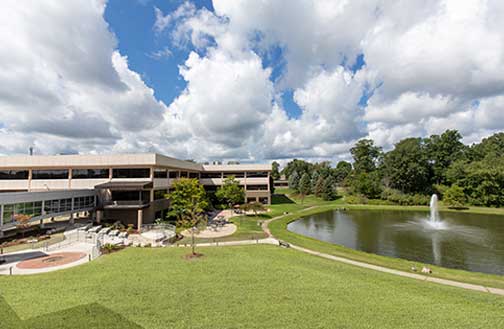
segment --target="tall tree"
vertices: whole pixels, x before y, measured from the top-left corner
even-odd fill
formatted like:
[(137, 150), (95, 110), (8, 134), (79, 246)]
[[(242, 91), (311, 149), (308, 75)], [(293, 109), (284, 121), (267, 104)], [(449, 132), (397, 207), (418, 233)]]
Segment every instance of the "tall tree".
[(273, 180), (278, 180), (280, 179), (280, 175), (279, 168), (280, 166), (278, 162), (274, 161), (272, 164), (272, 169), (271, 176)]
[(349, 162), (345, 161), (339, 161), (337, 165), (333, 170), (333, 174), (335, 178), (337, 183), (340, 183), (344, 181), (350, 173), (352, 169), (352, 165)]
[(337, 197), (336, 184), (334, 177), (330, 176), (329, 176), (324, 180), (322, 194), (322, 198), (327, 201), (331, 201), (336, 199)]
[(293, 189), (294, 191), (299, 192), (298, 187), (299, 182), (300, 178), (300, 177), (296, 171), (294, 171), (289, 177), (289, 188)]
[(299, 182), (298, 190), (302, 201), (303, 202), (305, 196), (311, 193), (311, 181), (310, 177), (308, 173), (304, 173)]
[(362, 139), (357, 142), (355, 146), (350, 149), (350, 152), (354, 160), (354, 169), (356, 173), (368, 173), (376, 170), (381, 158), (382, 152), (382, 148), (375, 146), (373, 140), (367, 139)]
[(405, 193), (424, 193), (430, 190), (431, 186), (431, 171), (424, 145), (421, 138), (407, 138), (396, 144), (394, 149), (386, 154), (384, 161), (385, 175), (388, 179), (392, 188), (396, 188)]
[(287, 163), (287, 164), (282, 171), (282, 174), (286, 175), (287, 178), (291, 178), (289, 177), (295, 172), (297, 173), (300, 178), (305, 172), (311, 174), (311, 173), (313, 166), (312, 164), (303, 160), (295, 159)]
[(323, 176), (319, 176), (315, 185), (314, 190), (313, 192), (316, 197), (321, 197), (324, 189), (324, 184), (325, 180)]
[(241, 185), (240, 187), (240, 183), (233, 175), (224, 179), (223, 186), (219, 187), (215, 195), (221, 202), (226, 203), (230, 208), (232, 205), (244, 203), (245, 198), (245, 193), (244, 189)]
[(436, 184), (447, 184), (446, 172), (452, 163), (463, 158), (464, 156), (465, 145), (461, 141), (462, 137), (458, 131), (454, 130), (448, 130), (440, 135), (433, 135), (426, 139), (425, 143), (428, 159), (431, 164), (433, 172), (433, 179)]

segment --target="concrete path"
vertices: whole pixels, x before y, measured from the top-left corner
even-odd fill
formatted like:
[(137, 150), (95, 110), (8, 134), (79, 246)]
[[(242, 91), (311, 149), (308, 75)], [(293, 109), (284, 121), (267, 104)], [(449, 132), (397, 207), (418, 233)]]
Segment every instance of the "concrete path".
[[(382, 272), (409, 278), (424, 281), (471, 290), (490, 293), (497, 295), (504, 296), (504, 289), (488, 287), (481, 285), (472, 284), (438, 278), (425, 275), (407, 272), (370, 264), (328, 254), (289, 244), (292, 249), (327, 259), (359, 267)], [(264, 231), (270, 237), (267, 239), (276, 240), (278, 245), (278, 240), (274, 239), (268, 227), (268, 223), (281, 218), (284, 216), (280, 216), (263, 222), (262, 226)]]
[[(195, 244), (195, 246), (200, 247), (206, 247), (227, 246), (251, 245), (262, 244), (279, 245), (279, 241), (273, 238), (264, 238), (266, 239), (247, 240), (229, 241), (205, 243), (199, 243)], [(191, 243), (189, 243), (185, 244), (173, 245), (175, 247), (189, 247)]]

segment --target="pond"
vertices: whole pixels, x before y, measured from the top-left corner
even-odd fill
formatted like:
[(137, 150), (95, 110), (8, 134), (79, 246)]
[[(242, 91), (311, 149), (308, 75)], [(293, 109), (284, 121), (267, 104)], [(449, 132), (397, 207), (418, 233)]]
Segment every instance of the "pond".
[(504, 275), (504, 216), (488, 215), (448, 212), (441, 212), (439, 216), (442, 225), (433, 226), (427, 225), (429, 218), (429, 212), (405, 211), (356, 210), (347, 211), (336, 210), (317, 214), (300, 219), (289, 224), (287, 229), (293, 232), (320, 240), (340, 245), (357, 250), (380, 255), (404, 259), (427, 264), (433, 264), (444, 267), (479, 272)]

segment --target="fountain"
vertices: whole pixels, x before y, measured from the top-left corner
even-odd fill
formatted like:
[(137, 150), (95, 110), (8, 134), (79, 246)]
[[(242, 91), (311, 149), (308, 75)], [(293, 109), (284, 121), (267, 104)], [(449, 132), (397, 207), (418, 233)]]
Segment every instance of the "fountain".
[(438, 198), (436, 194), (433, 194), (430, 201), (430, 216), (427, 222), (430, 227), (436, 229), (441, 229), (446, 228), (444, 224), (440, 219), (438, 208)]

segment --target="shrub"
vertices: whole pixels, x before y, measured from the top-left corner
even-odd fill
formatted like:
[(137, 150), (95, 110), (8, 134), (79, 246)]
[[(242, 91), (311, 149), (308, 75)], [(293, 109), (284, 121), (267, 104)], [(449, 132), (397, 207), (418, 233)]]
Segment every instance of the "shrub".
[(455, 184), (448, 189), (446, 191), (444, 195), (444, 203), (450, 206), (456, 207), (460, 207), (464, 205), (467, 201), (467, 199), (462, 188)]
[(353, 195), (349, 195), (345, 197), (345, 202), (349, 204), (368, 204), (368, 200), (369, 201), (365, 196), (359, 194), (355, 194)]

